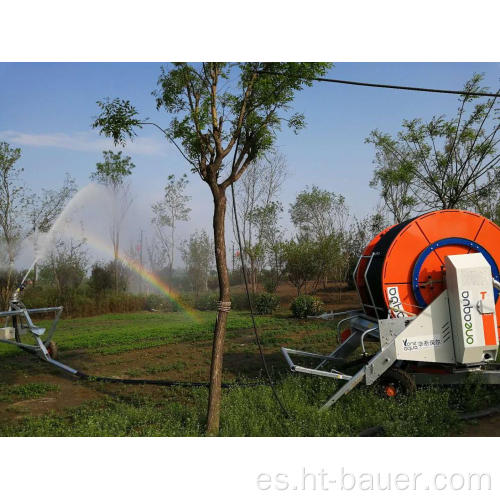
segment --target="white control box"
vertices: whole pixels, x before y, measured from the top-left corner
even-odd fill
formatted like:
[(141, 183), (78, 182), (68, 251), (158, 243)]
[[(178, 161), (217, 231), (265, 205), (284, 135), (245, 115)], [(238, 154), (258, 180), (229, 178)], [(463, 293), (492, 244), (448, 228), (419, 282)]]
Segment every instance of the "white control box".
[(455, 352), (456, 362), (463, 364), (472, 364), (496, 360), (498, 348), (498, 335), (491, 267), (482, 254), (478, 253), (449, 256), (445, 257), (446, 278)]

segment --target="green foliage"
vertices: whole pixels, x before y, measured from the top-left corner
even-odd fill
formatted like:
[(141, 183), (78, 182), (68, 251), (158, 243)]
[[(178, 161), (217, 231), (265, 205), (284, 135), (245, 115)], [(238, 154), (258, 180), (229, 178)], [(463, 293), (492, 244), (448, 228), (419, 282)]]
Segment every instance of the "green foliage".
[(195, 296), (194, 306), (197, 310), (204, 311), (217, 311), (218, 295), (213, 293), (208, 293), (204, 294)]
[[(393, 213), (396, 220), (407, 217), (414, 208), (423, 210), (458, 208), (477, 208), (477, 194), (482, 190), (487, 190), (490, 183), (498, 177), (500, 159), (497, 150), (500, 114), (493, 98), (485, 100), (469, 94), (462, 94), (459, 99), (459, 106), (456, 116), (450, 119), (443, 116), (435, 116), (427, 122), (421, 119), (403, 120), (402, 129), (395, 138), (378, 130), (373, 130), (366, 141), (375, 145), (377, 166), (371, 185), (379, 187), (387, 206)], [(484, 90), (479, 86), (483, 76), (476, 74), (464, 85), (464, 92), (474, 92)]]
[(300, 295), (292, 301), (290, 306), (293, 316), (297, 318), (306, 318), (309, 316), (315, 316), (321, 314), (324, 305), (322, 301), (317, 297), (309, 295)]
[[(237, 293), (231, 292), (231, 308), (234, 310), (249, 310), (248, 299), (246, 293)], [(252, 305), (255, 301), (255, 297), (250, 293), (250, 300), (252, 301)]]
[(374, 171), (370, 186), (379, 189), (386, 206), (392, 214), (395, 222), (399, 223), (408, 219), (418, 204), (418, 200), (416, 196), (412, 194), (414, 178), (414, 167), (412, 163), (408, 161), (398, 161), (397, 157), (387, 148), (380, 147), (376, 152), (376, 167)]
[[(176, 180), (174, 174), (168, 176), (168, 180), (164, 190), (164, 195), (162, 200), (152, 205), (153, 216), (152, 221), (155, 227), (159, 241), (158, 245), (161, 249), (160, 252), (167, 257), (169, 272), (169, 279), (172, 279), (176, 245), (175, 236), (175, 232), (178, 222), (189, 220), (189, 214), (191, 210), (187, 205), (191, 198), (185, 194), (188, 183), (186, 173), (180, 179)], [(148, 251), (151, 261), (154, 254), (152, 250)], [(165, 228), (169, 228), (168, 236), (164, 232)], [(156, 263), (159, 268), (160, 266)]]
[(349, 287), (353, 289), (355, 287), (353, 279), (353, 274), (359, 258), (362, 254), (368, 243), (379, 233), (384, 229), (389, 226), (384, 213), (376, 212), (361, 219), (355, 218), (348, 231), (345, 235), (343, 241), (343, 248), (346, 260), (347, 272), (347, 282)]
[(191, 210), (187, 205), (191, 197), (184, 194), (188, 183), (186, 173), (180, 179), (176, 180), (174, 174), (168, 176), (168, 180), (164, 190), (164, 197), (162, 201), (155, 203), (152, 207), (154, 215), (153, 223), (161, 227), (163, 226), (174, 227), (177, 221), (188, 221)]
[[(67, 173), (63, 183), (60, 189), (42, 189), (41, 194), (32, 194), (29, 196), (28, 205), (26, 208), (27, 217), (29, 222), (30, 231), (48, 232), (64, 208), (67, 202), (73, 197), (77, 190), (76, 183), (74, 179)], [(36, 237), (35, 233), (33, 236)]]
[(214, 258), (213, 242), (209, 237), (207, 233), (203, 229), (200, 233), (196, 232), (190, 236), (190, 239), (183, 242), (181, 249), (182, 257), (186, 266), (192, 292), (198, 294), (208, 290), (208, 279), (213, 266)]
[[(305, 125), (302, 115), (287, 114), (296, 93), (304, 87), (313, 85), (311, 78), (325, 74), (332, 65), (328, 63), (233, 63), (209, 62), (198, 65), (183, 63), (173, 63), (169, 69), (162, 68), (155, 94), (157, 109), (163, 109), (173, 116), (167, 129), (161, 129), (167, 138), (172, 141), (194, 170), (207, 182), (213, 185), (224, 159), (231, 152), (239, 137), (240, 145), (237, 163), (239, 169), (222, 182), (224, 189), (241, 175), (251, 161), (272, 147), (276, 139), (276, 133), (284, 119), (295, 132)], [(136, 134), (136, 129), (148, 124), (157, 125), (147, 120), (139, 120), (137, 111), (129, 101), (117, 99), (98, 101), (101, 112), (92, 125), (103, 134), (122, 144), (128, 139), (132, 140)], [(229, 79), (234, 84), (221, 89)]]
[(170, 302), (163, 297), (153, 294), (148, 294), (145, 298), (145, 302), (144, 302), (146, 310), (151, 311), (159, 311), (159, 310), (163, 311), (168, 310), (168, 304), (166, 307), (166, 303)]
[(104, 161), (96, 163), (96, 171), (91, 175), (91, 179), (94, 181), (107, 186), (117, 187), (123, 184), (125, 178), (131, 175), (132, 171), (135, 166), (131, 161), (131, 157), (127, 156), (122, 157), (122, 150), (115, 153), (110, 150), (103, 152)]
[[(126, 297), (120, 297), (113, 303), (116, 312), (83, 318), (63, 319), (59, 324), (56, 339), (60, 353), (72, 350), (88, 349), (95, 353), (106, 355), (144, 349), (179, 342), (208, 341), (212, 339), (215, 316), (213, 311), (200, 311), (194, 315), (185, 311), (152, 313), (143, 311), (123, 314), (128, 306)], [(262, 330), (277, 329), (284, 331), (315, 331), (318, 326), (314, 321), (304, 325), (297, 325), (293, 320), (276, 316), (256, 316), (257, 327)], [(246, 305), (244, 313), (234, 310), (228, 316), (227, 330), (229, 337), (252, 327), (251, 319)], [(19, 352), (20, 350), (0, 343), (0, 358)], [(50, 320), (40, 320), (36, 323), (46, 327), (50, 326)]]
[(98, 106), (101, 110), (101, 114), (97, 117), (92, 125), (93, 128), (97, 128), (101, 134), (113, 138), (115, 144), (125, 145), (126, 138), (131, 139), (137, 135), (134, 128), (142, 128), (142, 124), (136, 117), (138, 113), (128, 100), (123, 100), (116, 98), (112, 100), (107, 98), (102, 101), (97, 101)]
[(320, 240), (328, 237), (337, 232), (341, 232), (344, 226), (348, 213), (348, 209), (343, 196), (319, 188), (313, 185), (310, 190), (307, 188), (298, 194), (295, 202), (291, 204), (289, 212), (293, 223), (299, 232), (300, 235), (308, 239)]
[(106, 291), (113, 289), (114, 285), (114, 275), (112, 267), (108, 265), (106, 266), (98, 262), (93, 264), (90, 277), (89, 278), (89, 286), (95, 296), (100, 296)]
[(67, 311), (71, 313), (72, 308), (75, 303), (85, 295), (82, 292), (88, 263), (88, 259), (85, 246), (85, 241), (77, 241), (71, 240), (67, 242), (60, 240), (55, 243), (53, 249), (44, 261), (40, 267), (40, 283), (43, 288), (49, 288), (56, 292), (53, 305), (56, 303), (64, 306)]
[[(456, 414), (450, 404), (449, 394), (446, 390), (425, 389), (417, 391), (416, 398), (399, 401), (379, 397), (376, 391), (368, 387), (358, 388), (326, 412), (318, 412), (318, 405), (329, 397), (335, 389), (336, 383), (317, 377), (286, 376), (277, 383), (277, 390), (292, 418), (285, 418), (278, 409), (269, 386), (265, 384), (255, 387), (236, 387), (223, 392), (220, 436), (356, 436), (366, 428), (382, 425), (387, 436), (445, 436), (461, 428)], [(0, 435), (7, 436), (204, 436), (206, 388), (184, 389), (168, 388), (154, 397), (144, 395), (138, 388), (125, 398), (106, 397), (57, 414), (25, 417), (14, 422), (0, 423)]]
[(18, 399), (35, 399), (43, 396), (52, 391), (59, 391), (60, 387), (54, 384), (42, 383), (27, 383), (25, 384), (13, 384), (15, 385), (0, 384), (0, 401), (11, 401), (13, 398)]
[(263, 269), (261, 272), (261, 282), (264, 289), (267, 293), (275, 293), (280, 281), (281, 276), (281, 272), (277, 273), (275, 269)]
[(267, 314), (271, 314), (279, 308), (280, 301), (278, 296), (274, 294), (270, 293), (262, 293), (257, 295), (255, 299), (255, 304), (256, 312), (262, 315)]
[(317, 272), (316, 253), (316, 246), (314, 242), (304, 239), (298, 241), (292, 240), (284, 244), (283, 252), (286, 263), (285, 271), (287, 276), (290, 281), (297, 289), (298, 294), (309, 279), (313, 279)]
[(21, 150), (18, 148), (14, 148), (5, 142), (0, 142), (0, 266), (6, 265), (8, 269), (6, 282), (0, 302), (6, 307), (13, 288), (12, 277), (14, 260), (18, 252), (23, 230), (22, 223), (26, 202), (23, 192), (25, 188), (19, 180), (19, 176), (23, 169), (18, 167), (16, 163), (21, 156)]

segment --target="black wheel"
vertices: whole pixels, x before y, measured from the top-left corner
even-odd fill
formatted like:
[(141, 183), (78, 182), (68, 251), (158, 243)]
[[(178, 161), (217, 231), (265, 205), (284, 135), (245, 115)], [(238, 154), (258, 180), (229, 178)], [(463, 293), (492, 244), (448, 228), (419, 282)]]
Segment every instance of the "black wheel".
[(50, 341), (46, 346), (47, 350), (49, 354), (52, 359), (57, 359), (58, 353), (58, 349), (56, 343), (52, 341)]
[(380, 386), (383, 397), (394, 398), (400, 396), (413, 396), (416, 391), (416, 385), (412, 376), (402, 369), (394, 368), (390, 368), (380, 379), (379, 386)]

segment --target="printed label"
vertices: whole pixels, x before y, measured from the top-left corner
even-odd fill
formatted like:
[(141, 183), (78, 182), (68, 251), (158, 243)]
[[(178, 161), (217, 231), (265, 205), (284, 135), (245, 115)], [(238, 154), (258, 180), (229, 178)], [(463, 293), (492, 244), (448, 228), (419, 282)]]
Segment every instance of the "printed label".
[(400, 299), (398, 286), (392, 286), (386, 288), (389, 304), (389, 308), (393, 317), (407, 317), (408, 315), (404, 309), (404, 307)]
[(411, 351), (424, 349), (431, 348), (440, 348), (443, 344), (442, 340), (438, 338), (412, 338), (410, 339), (404, 339), (402, 342), (404, 351)]
[(473, 326), (472, 319), (472, 312), (473, 308), (471, 303), (469, 291), (464, 290), (461, 294), (462, 306), (463, 326), (464, 324), (465, 339), (466, 343), (470, 345), (474, 343), (475, 339)]

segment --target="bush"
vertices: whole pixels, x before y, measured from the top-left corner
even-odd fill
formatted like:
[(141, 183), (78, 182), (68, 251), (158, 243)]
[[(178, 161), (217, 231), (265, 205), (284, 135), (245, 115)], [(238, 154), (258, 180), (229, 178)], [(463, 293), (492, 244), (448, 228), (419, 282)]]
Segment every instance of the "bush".
[(306, 318), (309, 316), (313, 316), (317, 315), (321, 313), (323, 309), (323, 303), (318, 297), (307, 295), (300, 295), (292, 301), (290, 308), (292, 312), (293, 316), (297, 318)]
[(154, 294), (150, 294), (146, 296), (145, 301), (145, 309), (149, 311), (158, 310), (164, 309), (163, 308), (163, 297)]
[(194, 305), (195, 309), (202, 311), (213, 311), (217, 310), (218, 295), (211, 293), (207, 293), (199, 295), (194, 298)]
[(277, 295), (270, 293), (263, 293), (256, 296), (255, 300), (255, 304), (256, 312), (261, 315), (268, 314), (272, 314), (275, 310), (279, 308), (279, 298)]
[(270, 270), (264, 269), (261, 274), (261, 282), (265, 291), (269, 293), (275, 293), (278, 286), (279, 282), (277, 274), (274, 270)]
[[(231, 306), (233, 310), (249, 310), (249, 308), (248, 301), (246, 293), (235, 293), (231, 294)], [(255, 299), (251, 296), (252, 303), (255, 303)]]

